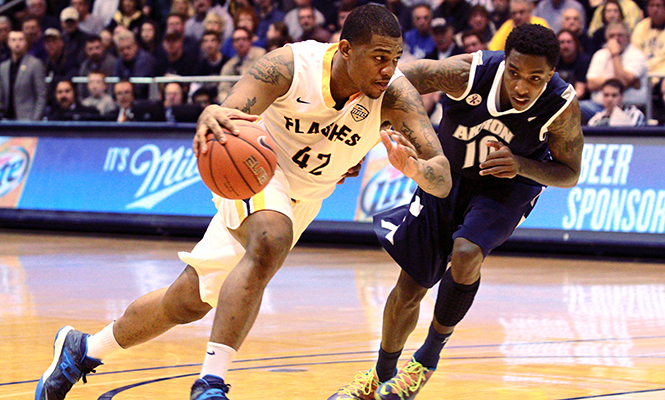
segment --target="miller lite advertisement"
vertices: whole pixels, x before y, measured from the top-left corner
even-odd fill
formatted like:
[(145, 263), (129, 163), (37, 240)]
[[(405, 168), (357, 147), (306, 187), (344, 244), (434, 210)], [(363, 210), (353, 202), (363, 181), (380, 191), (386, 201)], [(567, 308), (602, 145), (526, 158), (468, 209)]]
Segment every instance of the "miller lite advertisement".
[(0, 137), (0, 208), (16, 208), (20, 199), (29, 174), (37, 143), (38, 138), (18, 138)]

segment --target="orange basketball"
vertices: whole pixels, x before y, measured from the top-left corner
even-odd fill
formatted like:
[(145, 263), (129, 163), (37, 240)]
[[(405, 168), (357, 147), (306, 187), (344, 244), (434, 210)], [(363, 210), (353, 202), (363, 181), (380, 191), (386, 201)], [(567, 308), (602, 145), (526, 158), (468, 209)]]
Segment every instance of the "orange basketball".
[(241, 133), (237, 136), (232, 134), (225, 130), (226, 144), (221, 144), (211, 132), (206, 135), (208, 152), (198, 156), (198, 168), (203, 181), (212, 192), (227, 199), (247, 199), (262, 191), (274, 175), (276, 166), (276, 155), (274, 150), (274, 144), (268, 133), (254, 123), (243, 120), (234, 120), (233, 122), (239, 129)]

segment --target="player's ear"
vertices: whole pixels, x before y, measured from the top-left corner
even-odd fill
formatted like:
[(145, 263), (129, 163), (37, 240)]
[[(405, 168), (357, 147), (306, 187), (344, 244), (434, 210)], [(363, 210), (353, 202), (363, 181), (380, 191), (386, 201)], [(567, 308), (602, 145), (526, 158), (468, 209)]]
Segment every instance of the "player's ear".
[(339, 43), (338, 50), (343, 57), (348, 59), (349, 57), (350, 59), (350, 55), (352, 48), (352, 47), (349, 41), (345, 39), (342, 39)]

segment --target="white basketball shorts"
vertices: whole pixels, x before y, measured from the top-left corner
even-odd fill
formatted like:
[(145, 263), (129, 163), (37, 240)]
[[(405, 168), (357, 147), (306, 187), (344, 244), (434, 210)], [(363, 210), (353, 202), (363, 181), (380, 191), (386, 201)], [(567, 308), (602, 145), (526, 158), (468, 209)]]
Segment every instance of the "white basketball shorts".
[(213, 194), (213, 201), (218, 211), (211, 221), (204, 236), (197, 244), (191, 252), (179, 252), (178, 256), (184, 262), (192, 266), (197, 272), (199, 276), (199, 286), (201, 299), (213, 307), (217, 305), (218, 295), (222, 285), (229, 273), (238, 263), (245, 254), (245, 250), (241, 244), (235, 240), (228, 229), (237, 229), (244, 220), (253, 213), (263, 210), (270, 210), (277, 211), (287, 216), (293, 223), (293, 247), (305, 229), (313, 220), (320, 210), (322, 200), (308, 201), (293, 201), (289, 195), (289, 185), (282, 170), (277, 166), (276, 173), (264, 190), (249, 199), (243, 200), (228, 200)]

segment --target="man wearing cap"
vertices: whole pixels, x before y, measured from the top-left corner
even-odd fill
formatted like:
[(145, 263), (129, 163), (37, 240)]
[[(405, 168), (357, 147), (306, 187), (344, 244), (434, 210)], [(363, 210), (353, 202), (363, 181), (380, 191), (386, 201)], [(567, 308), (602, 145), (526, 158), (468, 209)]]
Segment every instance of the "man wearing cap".
[(173, 74), (183, 76), (191, 76), (195, 75), (198, 60), (192, 58), (190, 54), (185, 54), (184, 47), (184, 36), (178, 32), (174, 31), (167, 33), (162, 41), (161, 45), (164, 51), (157, 61), (156, 75), (161, 76), (169, 74)]
[(435, 49), (427, 54), (425, 57), (426, 59), (441, 60), (451, 56), (463, 53), (463, 52), (456, 44), (454, 39), (455, 35), (455, 31), (452, 25), (449, 25), (444, 18), (434, 18), (430, 24), (432, 36), (435, 44)]
[(70, 79), (76, 75), (78, 70), (78, 62), (74, 57), (70, 57), (66, 49), (62, 33), (58, 29), (52, 28), (48, 28), (44, 34), (44, 46), (48, 55), (45, 65), (46, 71), (46, 75), (52, 78), (51, 82), (48, 87), (48, 105), (55, 105), (55, 87), (57, 82), (64, 79)]
[(44, 68), (42, 63), (39, 59), (27, 54), (28, 48), (24, 33), (20, 31), (10, 31), (8, 35), (8, 45), (12, 57), (0, 64), (0, 109), (4, 118), (24, 120), (40, 120), (44, 113), (47, 94), (44, 82)]
[(85, 58), (85, 45), (89, 35), (79, 29), (79, 14), (75, 7), (67, 7), (62, 10), (60, 17), (61, 25), (66, 51), (69, 57), (73, 57), (77, 60), (79, 64), (83, 62)]

